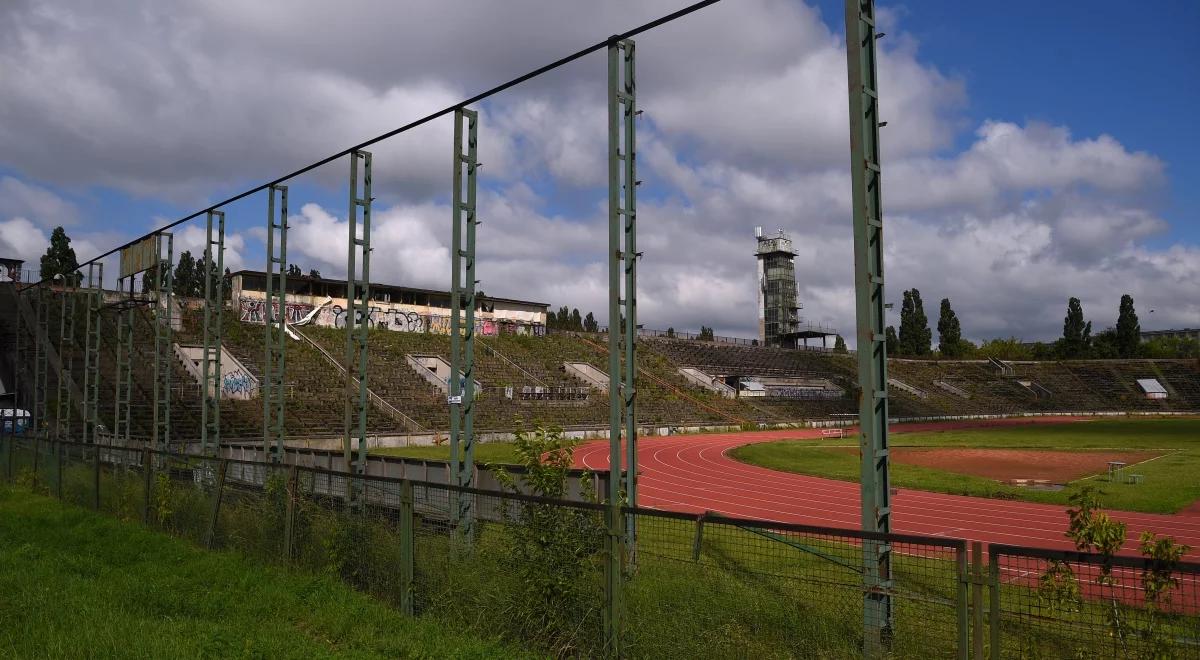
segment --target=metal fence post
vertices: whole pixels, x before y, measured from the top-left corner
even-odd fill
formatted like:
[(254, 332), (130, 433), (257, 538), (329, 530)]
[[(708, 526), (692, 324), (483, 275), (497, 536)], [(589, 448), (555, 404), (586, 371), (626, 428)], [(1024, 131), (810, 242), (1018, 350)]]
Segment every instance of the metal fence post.
[(213, 548), (214, 544), (225, 479), (227, 470), (227, 459), (220, 458), (217, 477), (213, 499), (211, 514), (205, 540), (205, 547), (209, 549)]
[(603, 630), (606, 657), (620, 657), (622, 650), (623, 606), (622, 601), (623, 591), (624, 527), (622, 509), (619, 502), (612, 502), (606, 510), (607, 524), (607, 539), (605, 557), (605, 608), (603, 614)]
[(990, 643), (990, 657), (994, 660), (1001, 658), (1001, 608), (1000, 571), (998, 557), (989, 546), (989, 574), (990, 604), (989, 621)]
[(56, 441), (54, 442), (56, 462), (56, 497), (61, 501), (63, 498), (63, 475), (64, 471), (63, 462), (63, 443)]
[(970, 580), (966, 548), (965, 543), (955, 549), (958, 582), (956, 594), (957, 648), (959, 660), (966, 660), (969, 655), (969, 602), (968, 587)]
[(984, 621), (983, 598), (984, 573), (983, 560), (983, 547), (981, 542), (973, 541), (971, 549), (971, 605), (973, 613), (972, 628), (972, 645), (973, 657), (982, 660), (984, 647)]
[(143, 505), (142, 520), (144, 524), (149, 524), (150, 520), (153, 485), (153, 456), (149, 447), (143, 449), (142, 457), (143, 465)]
[(34, 436), (32, 463), (32, 490), (36, 493), (38, 486), (38, 478), (40, 450), (40, 434)]
[(415, 558), (415, 517), (412, 481), (405, 480), (401, 483), (400, 518), (400, 544), (401, 564), (400, 568), (401, 584), (401, 608), (402, 613), (410, 616), (414, 614), (414, 595), (415, 585), (414, 580)]
[(292, 464), (289, 469), (289, 473), (287, 485), (287, 497), (285, 515), (283, 556), (285, 564), (292, 563), (295, 525), (294, 525), (296, 502), (298, 498), (298, 468), (296, 464)]
[(100, 487), (101, 475), (100, 444), (93, 444), (93, 493), (94, 497), (93, 502), (93, 508), (98, 511), (100, 509), (101, 497)]

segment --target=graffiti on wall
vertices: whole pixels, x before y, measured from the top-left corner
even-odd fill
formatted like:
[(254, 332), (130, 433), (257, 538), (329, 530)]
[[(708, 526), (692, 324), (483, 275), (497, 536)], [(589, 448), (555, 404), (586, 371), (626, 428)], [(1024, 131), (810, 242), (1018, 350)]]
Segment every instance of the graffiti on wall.
[[(372, 306), (356, 320), (356, 325), (364, 323), (369, 327), (401, 332), (450, 335), (450, 315), (420, 314), (410, 310)], [(515, 335), (544, 336), (546, 332), (545, 325), (536, 322), (487, 319), (475, 319), (475, 333), (480, 336)], [(317, 326), (346, 328), (348, 312), (343, 306), (335, 304), (321, 307), (312, 321)], [(260, 324), (264, 322), (266, 306), (265, 300), (239, 298), (239, 317), (241, 321)], [(311, 305), (300, 303), (286, 303), (285, 310), (288, 324), (297, 324), (316, 309)]]
[[(239, 318), (242, 322), (257, 323), (265, 323), (266, 302), (262, 300), (247, 298), (239, 298)], [(290, 302), (285, 304), (284, 312), (287, 324), (296, 324), (313, 311), (314, 307), (308, 304)], [(278, 315), (278, 304), (273, 304), (273, 311)]]
[(241, 369), (236, 370), (224, 373), (222, 379), (222, 397), (229, 398), (246, 399), (251, 398), (257, 393), (258, 385), (257, 380), (251, 375)]

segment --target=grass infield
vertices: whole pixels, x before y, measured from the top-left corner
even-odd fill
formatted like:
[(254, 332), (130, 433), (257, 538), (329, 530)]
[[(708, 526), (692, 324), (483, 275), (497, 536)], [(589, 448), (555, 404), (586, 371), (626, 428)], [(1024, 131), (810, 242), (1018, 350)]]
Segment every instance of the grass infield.
[[(1073, 423), (897, 434), (889, 437), (891, 447), (1019, 448), (1050, 451), (1129, 450), (1167, 450), (1162, 457), (1125, 469), (1125, 473), (1141, 474), (1145, 478), (1141, 484), (1110, 483), (1106, 474), (1073, 481), (1057, 492), (1004, 485), (992, 479), (894, 462), (890, 465), (892, 486), (946, 493), (1067, 505), (1069, 496), (1085, 482), (1101, 486), (1105, 508), (1156, 513), (1176, 513), (1200, 499), (1200, 425), (1200, 418), (1153, 418), (1149, 419), (1098, 420)], [(746, 463), (777, 470), (858, 482), (860, 463), (857, 454), (840, 448), (857, 444), (853, 437), (842, 440), (785, 441), (745, 445), (730, 452), (731, 457)]]

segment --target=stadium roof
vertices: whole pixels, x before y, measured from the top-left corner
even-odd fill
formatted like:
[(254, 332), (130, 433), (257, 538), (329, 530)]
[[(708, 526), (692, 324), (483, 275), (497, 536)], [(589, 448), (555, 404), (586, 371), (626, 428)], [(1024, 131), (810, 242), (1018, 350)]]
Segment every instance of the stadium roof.
[[(417, 294), (445, 296), (449, 298), (450, 292), (445, 290), (435, 290), (380, 283), (372, 281), (370, 286), (374, 289), (382, 288), (394, 292), (400, 291)], [(549, 303), (489, 296), (478, 296), (481, 301), (508, 303), (549, 308)], [(296, 279), (302, 282), (317, 283), (336, 286), (346, 284), (346, 280), (302, 275), (300, 276), (291, 276), (292, 281)], [(268, 274), (262, 271), (244, 269), (231, 273), (231, 276), (248, 275), (264, 277)]]

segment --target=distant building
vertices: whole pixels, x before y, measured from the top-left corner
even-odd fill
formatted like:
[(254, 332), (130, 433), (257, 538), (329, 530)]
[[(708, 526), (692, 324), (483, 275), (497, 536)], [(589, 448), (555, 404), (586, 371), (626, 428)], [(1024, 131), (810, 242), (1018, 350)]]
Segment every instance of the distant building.
[(8, 258), (0, 258), (0, 281), (18, 282), (22, 281), (23, 260)]
[[(368, 322), (370, 326), (401, 332), (427, 332), (437, 334), (450, 334), (450, 292), (431, 290), (385, 284), (371, 283)], [(287, 277), (286, 315), (288, 323), (309, 323), (323, 326), (344, 327), (347, 306), (345, 281), (304, 276)], [(477, 297), (476, 332), (484, 336), (502, 334), (545, 335), (549, 303), (489, 297)], [(239, 319), (244, 322), (264, 323), (266, 293), (266, 272), (242, 270), (232, 274), (232, 296), (238, 307)]]
[(1194, 339), (1200, 342), (1200, 328), (1185, 328), (1181, 329), (1174, 329), (1147, 331), (1142, 331), (1140, 334), (1141, 341), (1148, 341), (1152, 339), (1161, 338)]
[(781, 228), (776, 236), (763, 237), (761, 227), (756, 227), (758, 271), (759, 288), (758, 292), (759, 336), (760, 343), (766, 346), (797, 348), (802, 340), (805, 347), (809, 338), (821, 338), (824, 347), (827, 337), (836, 337), (836, 331), (803, 322), (800, 318), (799, 311), (802, 307), (797, 300), (797, 287), (794, 262), (795, 253), (792, 249), (792, 240)]

